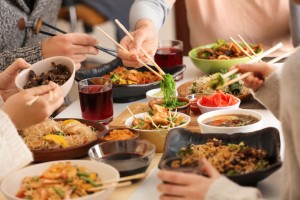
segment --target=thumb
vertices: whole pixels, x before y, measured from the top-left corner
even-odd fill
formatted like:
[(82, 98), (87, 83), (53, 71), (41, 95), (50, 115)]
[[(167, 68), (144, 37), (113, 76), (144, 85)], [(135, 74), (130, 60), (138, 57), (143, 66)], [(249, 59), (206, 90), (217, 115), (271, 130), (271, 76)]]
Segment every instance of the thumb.
[(25, 59), (19, 58), (15, 60), (10, 66), (6, 68), (5, 72), (10, 75), (12, 76), (16, 76), (19, 72), (20, 70), (29, 68), (30, 66), (31, 65), (24, 60)]
[(58, 85), (53, 82), (49, 82), (49, 84), (48, 85), (44, 85), (28, 89), (27, 89), (30, 93), (31, 91), (31, 94), (35, 96), (42, 95), (46, 94), (53, 90), (57, 87), (59, 87)]
[(210, 164), (207, 159), (202, 159), (201, 162), (202, 162), (202, 166), (201, 170), (202, 174), (205, 174), (209, 176), (207, 177), (214, 178), (212, 179), (217, 178), (221, 175), (220, 174), (215, 167)]

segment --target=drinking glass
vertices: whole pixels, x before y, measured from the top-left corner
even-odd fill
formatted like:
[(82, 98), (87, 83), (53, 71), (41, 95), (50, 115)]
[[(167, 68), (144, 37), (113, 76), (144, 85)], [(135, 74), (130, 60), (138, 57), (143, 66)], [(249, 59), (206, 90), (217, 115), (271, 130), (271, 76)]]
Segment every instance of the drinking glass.
[[(158, 47), (154, 57), (156, 63), (164, 70), (168, 71), (171, 69), (169, 68), (174, 68), (179, 65), (183, 65), (183, 42), (179, 40), (163, 40), (158, 42)], [(177, 80), (181, 80), (183, 77), (183, 73), (180, 74), (173, 79)]]
[(112, 87), (112, 83), (110, 79), (103, 78), (99, 77), (90, 78), (79, 81), (78, 86), (79, 95), (82, 117), (85, 119), (98, 121), (104, 124), (107, 124), (112, 121), (113, 117), (113, 104)]

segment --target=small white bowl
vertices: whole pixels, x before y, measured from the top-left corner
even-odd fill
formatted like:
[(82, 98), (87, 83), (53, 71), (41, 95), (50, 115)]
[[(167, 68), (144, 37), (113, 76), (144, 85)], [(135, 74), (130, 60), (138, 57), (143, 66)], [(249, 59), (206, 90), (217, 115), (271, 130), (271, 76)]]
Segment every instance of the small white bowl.
[[(45, 162), (47, 163), (37, 164), (31, 165), (22, 169), (17, 171), (10, 174), (4, 178), (1, 184), (1, 190), (5, 196), (9, 200), (22, 200), (21, 198), (17, 198), (16, 195), (20, 188), (22, 180), (27, 176), (35, 176), (40, 175), (48, 169), (53, 163), (64, 162), (69, 162), (73, 165), (82, 166), (92, 171), (97, 173), (101, 180), (104, 181), (112, 180), (117, 183), (120, 177), (119, 172), (113, 167), (107, 164), (92, 161), (84, 160), (60, 160), (62, 161)], [(89, 195), (79, 198), (75, 199), (82, 200), (95, 200), (93, 199), (102, 200), (106, 199), (112, 193), (115, 188), (111, 186), (111, 188), (99, 191)]]
[[(164, 149), (164, 147), (166, 136), (169, 130), (176, 128), (186, 128), (190, 122), (191, 120), (190, 116), (187, 115), (183, 113), (177, 112), (177, 113), (185, 118), (186, 123), (180, 125), (176, 127), (169, 129), (155, 129), (151, 130), (133, 129), (139, 132), (139, 138), (148, 140), (156, 146), (156, 153), (162, 153)], [(132, 128), (132, 122), (134, 119), (135, 118), (139, 118), (144, 119), (146, 112), (143, 113), (135, 114), (134, 117), (132, 116), (126, 119), (125, 122), (125, 126), (128, 128)]]
[(200, 98), (197, 102), (197, 105), (200, 110), (202, 114), (212, 111), (218, 110), (231, 109), (238, 109), (241, 101), (240, 100), (239, 98), (235, 97), (234, 97), (237, 101), (237, 103), (233, 105), (229, 106), (217, 107), (212, 107), (204, 106), (200, 104), (201, 99)]
[(75, 71), (76, 67), (74, 61), (71, 59), (67, 57), (61, 56), (57, 56), (55, 57), (51, 57), (40, 61), (35, 63), (29, 68), (22, 71), (18, 74), (15, 80), (15, 84), (18, 89), (20, 90), (24, 90), (23, 88), (27, 82), (29, 77), (29, 73), (31, 69), (32, 70), (38, 75), (39, 75), (43, 72), (47, 72), (51, 69), (52, 69), (51, 63), (53, 62), (56, 64), (60, 64), (64, 65), (69, 69), (71, 73), (71, 77), (62, 85), (61, 84), (61, 89), (63, 93), (63, 96), (66, 97), (71, 89), (75, 78)]
[[(165, 98), (164, 97), (163, 93), (161, 92), (161, 88), (155, 88), (157, 89), (153, 89), (146, 92), (146, 97), (149, 103), (150, 102), (153, 100), (157, 100)], [(178, 92), (176, 90), (176, 96), (178, 96)]]
[[(197, 122), (200, 128), (201, 133), (225, 133), (229, 134), (241, 132), (250, 132), (255, 131), (261, 129), (262, 125), (263, 116), (259, 113), (255, 111), (247, 109), (227, 109), (225, 110), (219, 110), (208, 112), (199, 116), (197, 119)], [(236, 114), (249, 115), (254, 117), (258, 119), (258, 122), (249, 125), (234, 127), (220, 127), (208, 125), (204, 123), (203, 122), (203, 121), (213, 117), (216, 116), (226, 115), (230, 115), (231, 114)]]

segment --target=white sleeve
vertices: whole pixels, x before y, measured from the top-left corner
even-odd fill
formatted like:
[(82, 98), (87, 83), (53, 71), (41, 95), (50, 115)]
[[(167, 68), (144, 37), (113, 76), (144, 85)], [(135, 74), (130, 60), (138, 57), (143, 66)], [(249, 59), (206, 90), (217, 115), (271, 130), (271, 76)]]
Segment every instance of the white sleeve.
[(27, 165), (34, 160), (31, 152), (28, 148), (27, 146), (19, 135), (14, 125), (7, 115), (0, 109), (0, 162), (1, 160), (0, 169), (0, 181), (2, 180), (4, 176), (11, 172), (19, 169)]
[(157, 30), (158, 31), (159, 31), (165, 21), (170, 9), (171, 9), (175, 1), (176, 0), (135, 0), (131, 8), (129, 18), (130, 28), (131, 30), (135, 30), (135, 26), (137, 22), (141, 19), (147, 19), (151, 20), (154, 24)]

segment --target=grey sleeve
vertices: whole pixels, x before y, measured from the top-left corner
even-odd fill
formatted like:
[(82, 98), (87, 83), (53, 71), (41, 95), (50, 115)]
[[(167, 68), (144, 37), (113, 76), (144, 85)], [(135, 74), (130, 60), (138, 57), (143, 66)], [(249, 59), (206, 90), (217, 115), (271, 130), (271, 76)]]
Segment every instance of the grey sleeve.
[(290, 1), (290, 28), (292, 39), (293, 44), (295, 47), (299, 46), (300, 42), (300, 9), (300, 5), (298, 5), (291, 0)]
[(129, 17), (130, 29), (133, 31), (138, 20), (145, 18), (150, 20), (154, 23), (157, 30), (158, 31), (159, 31), (165, 21), (170, 8), (166, 0), (135, 0), (131, 8)]
[(28, 63), (32, 64), (38, 61), (43, 59), (42, 56), (41, 43), (37, 43), (37, 44), (31, 46), (19, 48), (11, 51), (5, 51), (0, 53), (0, 72), (4, 70), (18, 58), (22, 58), (26, 60)]

